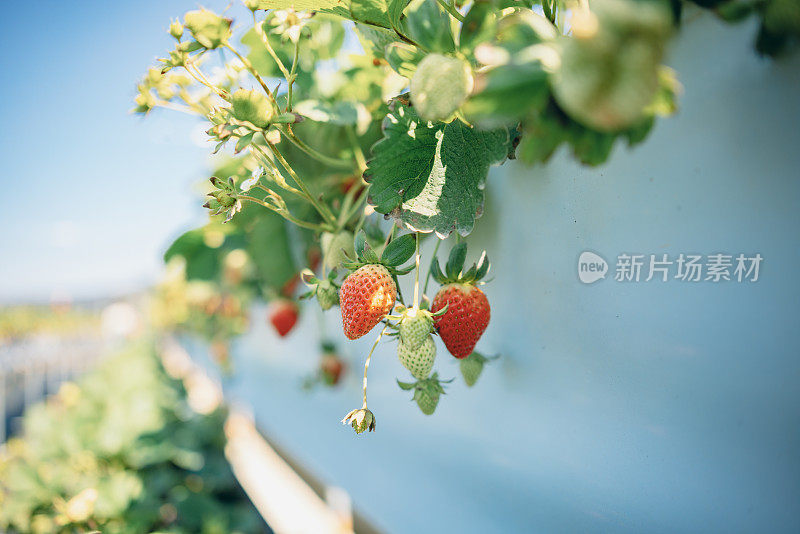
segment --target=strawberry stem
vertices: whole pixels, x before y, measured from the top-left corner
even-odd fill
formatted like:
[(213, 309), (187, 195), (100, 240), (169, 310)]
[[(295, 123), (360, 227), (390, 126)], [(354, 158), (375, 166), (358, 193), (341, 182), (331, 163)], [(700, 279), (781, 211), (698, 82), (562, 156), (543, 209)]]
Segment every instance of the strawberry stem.
[(415, 279), (414, 294), (413, 309), (418, 311), (419, 307), (419, 281), (420, 259), (420, 244), (419, 233), (414, 234), (416, 238), (415, 267)]
[(427, 289), (429, 280), (430, 280), (433, 262), (437, 261), (437, 256), (440, 244), (441, 244), (442, 240), (437, 238), (430, 264), (426, 278), (423, 290), (423, 295), (427, 295)]
[(388, 323), (382, 330), (377, 338), (374, 343), (366, 359), (364, 368), (363, 383), (363, 403), (362, 408), (367, 410), (367, 376), (372, 354), (380, 341), (385, 332), (388, 327)]

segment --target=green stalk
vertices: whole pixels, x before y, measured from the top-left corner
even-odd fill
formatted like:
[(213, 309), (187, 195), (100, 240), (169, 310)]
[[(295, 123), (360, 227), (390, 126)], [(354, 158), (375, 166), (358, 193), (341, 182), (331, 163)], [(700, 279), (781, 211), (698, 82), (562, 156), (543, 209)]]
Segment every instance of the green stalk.
[(292, 179), (298, 185), (309, 202), (313, 205), (329, 226), (336, 227), (336, 220), (332, 213), (326, 205), (322, 204), (312, 196), (310, 191), (306, 185), (295, 172), (291, 166), (280, 153), (275, 146), (269, 143), (267, 145), (274, 156), (285, 169)]
[(423, 295), (427, 295), (427, 290), (429, 279), (430, 281), (432, 266), (433, 262), (436, 261), (437, 257), (438, 250), (442, 240), (437, 237), (436, 245), (435, 245), (428, 271), (427, 273), (423, 290)]
[(325, 231), (329, 229), (329, 227), (325, 225), (315, 224), (298, 219), (286, 210), (279, 209), (257, 198), (244, 195), (238, 195), (240, 200), (252, 202), (262, 206), (280, 215), (289, 221), (298, 226), (312, 230), (319, 231)]
[(319, 152), (308, 145), (296, 136), (288, 125), (276, 125), (280, 132), (293, 144), (310, 156), (325, 164), (335, 168), (346, 169), (350, 169), (352, 165), (352, 162), (328, 156)]

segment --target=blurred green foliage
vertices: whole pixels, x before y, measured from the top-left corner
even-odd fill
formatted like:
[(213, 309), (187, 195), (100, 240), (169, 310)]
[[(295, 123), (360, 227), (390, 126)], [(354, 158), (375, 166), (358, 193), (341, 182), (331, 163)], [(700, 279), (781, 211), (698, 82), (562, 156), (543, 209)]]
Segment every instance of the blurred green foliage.
[(55, 334), (74, 333), (78, 331), (96, 332), (99, 328), (100, 319), (99, 314), (91, 310), (71, 309), (49, 306), (17, 306), (0, 308), (0, 345), (39, 333)]
[(205, 416), (190, 410), (182, 383), (167, 376), (150, 343), (141, 342), (112, 358), (78, 384), (66, 383), (55, 397), (33, 408), (25, 415), (23, 437), (10, 440), (0, 463), (0, 531), (41, 533), (68, 532), (141, 533), (145, 532), (202, 533), (265, 532), (269, 530), (236, 482), (223, 454), (225, 409), (219, 408)]

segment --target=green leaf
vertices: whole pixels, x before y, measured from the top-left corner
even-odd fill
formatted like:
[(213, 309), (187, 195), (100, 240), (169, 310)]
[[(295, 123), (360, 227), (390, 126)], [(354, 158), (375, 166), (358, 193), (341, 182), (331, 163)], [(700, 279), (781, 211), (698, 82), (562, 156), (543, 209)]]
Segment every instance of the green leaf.
[(419, 232), (434, 232), (444, 238), (455, 230), (465, 236), (473, 230), (475, 219), (482, 213), (484, 197), (483, 187), (490, 166), (503, 161), (511, 148), (511, 134), (504, 128), (488, 131), (475, 130), (456, 120), (448, 124), (422, 122), (413, 109), (396, 103), (383, 122), (384, 138), (373, 147), (373, 159), (369, 162), (365, 177), (370, 183), (368, 202), (379, 212), (395, 216)]
[(341, 100), (334, 103), (328, 103), (315, 100), (305, 100), (295, 105), (293, 111), (313, 121), (344, 126), (350, 125), (357, 126), (357, 131), (364, 132), (372, 121), (372, 117), (366, 107), (362, 103), (353, 101)]
[(494, 127), (513, 124), (527, 115), (530, 111), (540, 109), (547, 103), (550, 93), (547, 74), (538, 62), (530, 62), (523, 64), (502, 65), (480, 73), (476, 79), (475, 86), (480, 89), (463, 104), (462, 111), (470, 121), (483, 127)]
[(415, 234), (407, 234), (392, 240), (385, 248), (381, 256), (381, 262), (387, 265), (394, 267), (401, 265), (410, 259), (414, 254), (416, 250), (416, 241)]
[(200, 228), (186, 232), (176, 239), (164, 254), (164, 261), (167, 262), (177, 256), (183, 257), (186, 263), (185, 272), (187, 280), (216, 280), (220, 272), (220, 255), (218, 250), (206, 246), (204, 238), (204, 229)]
[(472, 6), (466, 15), (459, 34), (459, 46), (461, 50), (470, 50), (479, 44), (489, 40), (495, 36), (496, 22), (496, 17), (492, 1), (478, 0)]
[(325, 9), (330, 9), (335, 7), (341, 3), (337, 0), (259, 0), (257, 9), (265, 10), (270, 9), (283, 9), (292, 8), (297, 11), (317, 11)]
[(412, 0), (405, 9), (404, 13), (406, 17), (405, 24), (409, 38), (429, 52), (455, 52), (455, 45), (451, 29), (449, 15), (443, 12), (435, 0)]
[(385, 58), (391, 67), (399, 74), (407, 78), (411, 78), (416, 70), (417, 66), (425, 57), (425, 53), (417, 47), (404, 43), (395, 42), (389, 44), (385, 49)]
[(369, 49), (372, 54), (378, 58), (383, 58), (385, 54), (385, 50), (388, 45), (398, 40), (398, 36), (394, 31), (380, 27), (366, 25), (357, 22), (355, 27), (365, 49)]
[(293, 258), (285, 223), (283, 218), (276, 214), (264, 212), (260, 213), (257, 222), (248, 230), (247, 250), (263, 283), (272, 288), (281, 288), (297, 271)]
[(350, 0), (350, 12), (353, 20), (390, 29), (392, 28), (388, 13), (388, 6), (386, 0)]
[(462, 242), (452, 248), (445, 268), (448, 278), (453, 279), (458, 278), (463, 268), (466, 257), (467, 249), (466, 243)]
[(408, 5), (410, 0), (388, 0), (388, 18), (392, 28), (399, 29), (404, 10)]
[(201, 247), (204, 246), (202, 229), (195, 229), (184, 233), (175, 240), (166, 251), (163, 258), (165, 263), (169, 262), (173, 257), (180, 256), (185, 257), (192, 254)]

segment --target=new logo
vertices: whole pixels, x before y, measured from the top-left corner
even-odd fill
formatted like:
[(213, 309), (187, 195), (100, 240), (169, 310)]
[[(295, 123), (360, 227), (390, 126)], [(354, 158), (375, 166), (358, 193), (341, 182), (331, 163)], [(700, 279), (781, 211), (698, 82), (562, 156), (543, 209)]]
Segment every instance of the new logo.
[(601, 256), (589, 251), (585, 251), (580, 254), (578, 261), (578, 276), (581, 282), (587, 284), (591, 284), (599, 280), (604, 278), (608, 270), (608, 264)]

